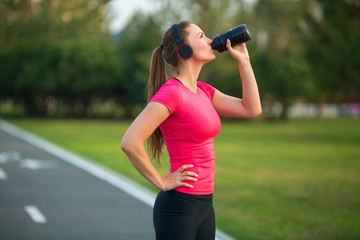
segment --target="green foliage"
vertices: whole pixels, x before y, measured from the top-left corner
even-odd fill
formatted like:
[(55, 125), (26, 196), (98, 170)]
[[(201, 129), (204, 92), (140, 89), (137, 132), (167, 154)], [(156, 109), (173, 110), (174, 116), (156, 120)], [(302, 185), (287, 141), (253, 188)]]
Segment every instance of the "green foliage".
[[(103, 31), (103, 24), (107, 24), (106, 15), (106, 1), (86, 1), (82, 0), (74, 1), (19, 1), (9, 0), (0, 3), (0, 10), (5, 18), (0, 23), (0, 28), (4, 34), (0, 40), (1, 77), (0, 100), (11, 98), (23, 103), (27, 114), (32, 115), (45, 115), (47, 111), (46, 99), (50, 96), (57, 98), (58, 102), (68, 103), (73, 106), (77, 101), (84, 107), (80, 114), (85, 114), (87, 106), (93, 97), (106, 95), (116, 98), (117, 94), (114, 90), (114, 79), (119, 78), (120, 73), (117, 67), (119, 59), (116, 54), (116, 45), (112, 42), (108, 33)], [(73, 114), (72, 108), (68, 114)]]
[(306, 52), (308, 59), (312, 66), (312, 73), (315, 79), (316, 87), (322, 91), (321, 100), (334, 102), (343, 101), (350, 102), (355, 101), (359, 101), (360, 91), (360, 48), (357, 46), (360, 41), (360, 5), (358, 1), (332, 1), (318, 0), (318, 5), (315, 5), (312, 12), (308, 15), (309, 29), (312, 34), (309, 39)]
[(6, 0), (0, 2), (0, 12), (1, 14), (0, 29), (3, 34), (0, 34), (0, 50), (20, 41), (26, 41), (32, 43), (40, 41), (40, 42), (84, 36), (103, 36), (107, 34), (104, 27), (107, 23), (106, 12), (106, 5), (110, 0), (86, 1), (88, 0), (70, 0), (54, 1), (50, 0), (32, 1), (26, 1)]
[[(209, 38), (226, 31), (245, 22), (253, 38), (247, 45), (263, 103), (281, 102), (284, 107), (282, 117), (287, 118), (287, 108), (296, 98), (316, 102), (358, 102), (360, 94), (360, 50), (355, 46), (360, 40), (359, 21), (359, 4), (355, 1), (340, 0), (335, 2), (322, 0), (289, 1), (285, 0), (261, 0), (253, 1), (233, 0), (217, 1), (191, 0), (179, 1), (159, 0), (162, 8), (149, 14), (137, 12), (119, 38), (113, 40), (105, 27), (108, 23), (107, 6), (108, 0), (98, 1), (72, 0), (58, 1), (23, 1), (7, 0), (0, 2), (0, 100), (11, 98), (24, 104), (27, 114), (34, 115), (47, 115), (46, 102), (47, 97), (54, 97), (60, 105), (66, 105), (67, 109), (63, 115), (86, 115), (90, 104), (95, 98), (103, 101), (108, 99), (122, 106), (125, 116), (133, 117), (137, 109), (142, 107), (145, 103), (150, 60), (153, 49), (161, 43), (162, 34), (173, 23), (182, 20), (189, 20), (201, 27)], [(203, 68), (199, 80), (208, 82), (226, 94), (242, 97), (242, 86), (236, 63), (226, 52), (217, 55), (217, 59)]]
[(146, 93), (149, 71), (151, 54), (154, 49), (161, 44), (161, 36), (157, 25), (152, 16), (145, 16), (138, 12), (132, 19), (130, 23), (123, 32), (122, 38), (118, 45), (118, 53), (120, 57), (119, 66), (122, 70), (121, 78), (122, 80), (117, 89), (119, 92), (121, 104), (125, 107), (127, 116), (132, 116), (132, 107), (139, 105), (143, 106), (147, 98)]
[(254, 51), (254, 66), (261, 91), (262, 99), (270, 102), (277, 101), (282, 103), (284, 107), (282, 114), (282, 118), (287, 118), (287, 108), (293, 99), (301, 97), (307, 97), (311, 92), (308, 91), (311, 84), (311, 78), (310, 69), (307, 61), (304, 55), (304, 46), (301, 38), (303, 33), (300, 24), (305, 10), (298, 1), (265, 1), (259, 0), (256, 4), (254, 11), (255, 24), (254, 26), (256, 33), (254, 37), (257, 47)]
[(12, 96), (25, 104), (28, 114), (32, 115), (45, 114), (46, 110), (39, 106), (39, 98), (53, 96), (68, 102), (73, 103), (80, 101), (86, 108), (92, 98), (96, 96), (113, 96), (115, 99), (117, 95), (113, 88), (114, 79), (119, 78), (120, 74), (116, 69), (119, 59), (113, 54), (116, 48), (115, 44), (103, 40), (87, 38), (80, 39), (70, 39), (43, 44), (23, 42), (23, 44), (14, 46), (0, 54), (6, 64), (0, 66), (1, 72), (5, 73), (1, 79), (1, 84), (6, 87), (1, 89), (1, 95), (2, 99)]

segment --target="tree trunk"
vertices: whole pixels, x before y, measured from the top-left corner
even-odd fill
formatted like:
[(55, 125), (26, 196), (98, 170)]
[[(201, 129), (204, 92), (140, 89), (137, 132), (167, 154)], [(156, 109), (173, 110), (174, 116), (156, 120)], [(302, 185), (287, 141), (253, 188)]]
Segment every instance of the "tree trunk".
[(283, 106), (280, 116), (280, 119), (284, 120), (288, 120), (289, 118), (289, 112), (290, 102), (287, 97), (284, 97), (281, 102)]

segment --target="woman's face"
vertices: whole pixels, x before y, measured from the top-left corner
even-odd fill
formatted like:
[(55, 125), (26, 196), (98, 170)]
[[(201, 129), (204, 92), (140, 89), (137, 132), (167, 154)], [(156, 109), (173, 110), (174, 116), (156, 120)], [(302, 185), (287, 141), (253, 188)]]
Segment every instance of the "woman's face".
[(215, 59), (215, 50), (212, 49), (210, 43), (211, 45), (212, 40), (206, 37), (203, 31), (196, 25), (195, 24), (191, 24), (190, 26), (186, 28), (186, 30), (189, 34), (185, 40), (187, 44), (191, 46), (193, 51), (193, 56), (191, 57), (195, 60), (205, 62), (205, 63)]

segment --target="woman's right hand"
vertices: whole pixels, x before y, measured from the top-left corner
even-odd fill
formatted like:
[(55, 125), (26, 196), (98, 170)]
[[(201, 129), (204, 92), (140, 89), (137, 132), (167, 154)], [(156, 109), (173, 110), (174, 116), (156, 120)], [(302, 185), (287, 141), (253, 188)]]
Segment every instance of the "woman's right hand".
[(182, 187), (193, 188), (193, 186), (187, 183), (183, 182), (184, 181), (197, 181), (198, 174), (194, 173), (196, 172), (184, 171), (185, 170), (191, 168), (195, 167), (194, 166), (190, 164), (191, 165), (184, 165), (180, 167), (175, 171), (171, 172), (170, 168), (164, 178), (164, 184), (162, 189), (161, 190), (165, 191), (169, 191), (178, 187)]

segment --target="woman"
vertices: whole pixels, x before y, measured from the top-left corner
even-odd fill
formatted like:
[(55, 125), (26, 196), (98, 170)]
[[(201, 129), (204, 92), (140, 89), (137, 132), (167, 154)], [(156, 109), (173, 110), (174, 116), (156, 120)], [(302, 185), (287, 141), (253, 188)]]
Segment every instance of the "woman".
[[(183, 21), (169, 29), (164, 34), (161, 45), (155, 49), (152, 56), (149, 83), (148, 104), (131, 125), (123, 137), (121, 147), (137, 170), (150, 182), (160, 190), (154, 205), (154, 225), (157, 239), (165, 240), (180, 239), (189, 239), (204, 240), (215, 239), (215, 221), (212, 198), (214, 183), (215, 162), (213, 140), (220, 130), (220, 119), (218, 115), (242, 118), (252, 118), (261, 114), (261, 105), (257, 85), (245, 43), (232, 47), (228, 39), (227, 48), (229, 53), (237, 63), (243, 87), (243, 99), (226, 95), (209, 85), (197, 80), (203, 65), (215, 59), (214, 51), (211, 47), (211, 41), (198, 26), (187, 21)], [(158, 161), (164, 141), (169, 152), (171, 167), (164, 178), (159, 174), (152, 164), (144, 147), (144, 143), (147, 139), (153, 158)], [(179, 45), (182, 41), (189, 46), (191, 53), (186, 56), (179, 56)], [(165, 72), (165, 64), (164, 60), (173, 67), (174, 77), (167, 80)]]

